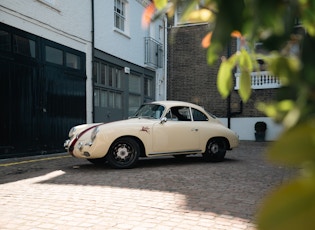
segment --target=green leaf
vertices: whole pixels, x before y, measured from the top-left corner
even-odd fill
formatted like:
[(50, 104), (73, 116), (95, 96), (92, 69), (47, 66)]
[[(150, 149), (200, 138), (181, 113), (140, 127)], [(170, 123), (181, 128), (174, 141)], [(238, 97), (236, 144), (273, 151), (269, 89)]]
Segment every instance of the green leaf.
[(309, 161), (315, 161), (315, 119), (313, 119), (299, 124), (285, 132), (281, 136), (277, 141), (272, 144), (268, 152), (268, 156), (272, 161), (286, 164), (295, 166), (299, 166)]
[(249, 72), (251, 72), (253, 69), (253, 63), (250, 57), (250, 56), (246, 50), (247, 49), (242, 48), (240, 54), (240, 56), (239, 65), (241, 69), (246, 70)]
[(220, 43), (213, 41), (212, 41), (210, 46), (209, 47), (207, 51), (207, 62), (209, 65), (213, 65), (218, 59), (219, 58), (219, 54), (222, 50), (222, 45)]
[(262, 208), (259, 213), (257, 218), (258, 222), (258, 228), (261, 230), (295, 230), (299, 229), (308, 230), (313, 230), (315, 225), (315, 178), (314, 176), (307, 178), (301, 177), (287, 184), (283, 185), (264, 201)]
[(243, 102), (247, 102), (250, 97), (251, 93), (251, 76), (249, 72), (247, 71), (242, 71), (240, 77), (240, 85), (239, 94)]
[(221, 65), (220, 66), (219, 73), (218, 71), (217, 84), (218, 90), (222, 97), (225, 98), (228, 96), (232, 87), (232, 82), (233, 84), (232, 77), (232, 70), (234, 66), (233, 63), (232, 63), (228, 61), (223, 61)]
[(160, 10), (164, 8), (164, 6), (165, 8), (168, 2), (168, 0), (154, 0), (154, 4), (157, 9)]
[[(298, 110), (295, 105), (294, 101), (293, 100), (285, 99), (285, 100), (266, 103), (262, 102), (257, 103), (257, 109), (263, 112), (269, 117), (273, 118), (274, 120), (278, 122), (282, 122), (286, 127), (290, 127), (295, 123), (293, 120), (297, 121), (299, 117), (298, 116), (294, 117), (294, 115), (299, 115), (296, 111)], [(286, 120), (286, 122), (283, 121)]]
[(295, 81), (298, 77), (298, 73), (301, 67), (300, 61), (297, 57), (289, 56), (291, 57), (282, 56), (278, 53), (277, 52), (273, 52), (271, 56), (265, 59), (269, 66), (270, 70), (274, 75), (278, 76), (281, 80), (282, 85), (287, 85)]

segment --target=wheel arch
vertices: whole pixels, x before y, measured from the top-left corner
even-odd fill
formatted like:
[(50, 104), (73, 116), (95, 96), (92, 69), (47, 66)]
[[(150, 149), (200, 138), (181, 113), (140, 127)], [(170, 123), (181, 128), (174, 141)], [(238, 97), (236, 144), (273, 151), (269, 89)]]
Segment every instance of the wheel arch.
[(125, 136), (120, 136), (115, 139), (112, 143), (109, 149), (111, 149), (111, 146), (118, 140), (122, 138), (130, 138), (136, 141), (137, 141), (138, 145), (139, 143), (140, 151), (140, 157), (146, 157), (145, 150), (146, 152), (145, 147), (141, 139), (135, 136), (129, 135), (123, 135)]
[(226, 145), (226, 149), (229, 150), (231, 149), (229, 140), (228, 139), (228, 138), (221, 136), (217, 136), (210, 138), (207, 143), (208, 146), (208, 143), (214, 140), (220, 140), (224, 141), (224, 142)]

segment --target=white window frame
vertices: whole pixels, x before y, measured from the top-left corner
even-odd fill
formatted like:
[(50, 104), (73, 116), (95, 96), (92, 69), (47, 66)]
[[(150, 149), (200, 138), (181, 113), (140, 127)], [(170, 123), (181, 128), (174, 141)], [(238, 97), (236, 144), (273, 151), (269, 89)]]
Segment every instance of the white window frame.
[[(114, 0), (114, 25), (115, 29), (117, 29), (121, 31), (126, 32), (126, 28), (127, 14), (126, 9), (127, 11), (127, 3), (129, 3), (125, 0)], [(119, 20), (118, 24), (117, 22), (117, 17)]]
[[(182, 14), (184, 13), (184, 6), (177, 6), (176, 11), (175, 9), (174, 20), (174, 26), (189, 26), (193, 25), (206, 24), (205, 22), (195, 22), (181, 21)], [(199, 4), (196, 3), (195, 10), (199, 10), (200, 9), (200, 5), (204, 4), (204, 1), (202, 0), (200, 0)], [(186, 1), (182, 1), (183, 3)]]

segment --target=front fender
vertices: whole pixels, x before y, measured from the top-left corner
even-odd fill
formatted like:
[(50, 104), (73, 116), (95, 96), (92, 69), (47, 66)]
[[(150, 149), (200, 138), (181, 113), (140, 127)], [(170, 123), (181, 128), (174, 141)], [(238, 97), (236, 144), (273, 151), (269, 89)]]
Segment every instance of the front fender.
[(73, 147), (73, 151), (72, 152), (75, 157), (82, 158), (100, 158), (105, 157), (108, 152), (110, 147), (114, 141), (122, 137), (133, 137), (137, 139), (141, 142), (143, 147), (144, 153), (146, 156), (147, 149), (151, 149), (152, 143), (152, 137), (149, 126), (144, 127), (146, 128), (141, 127), (141, 128), (137, 127), (131, 128), (133, 129), (128, 128), (128, 130), (121, 128), (110, 129), (108, 126), (105, 131), (104, 128), (101, 128), (93, 141), (91, 140), (91, 136), (93, 129), (90, 130), (80, 136), (76, 143)]

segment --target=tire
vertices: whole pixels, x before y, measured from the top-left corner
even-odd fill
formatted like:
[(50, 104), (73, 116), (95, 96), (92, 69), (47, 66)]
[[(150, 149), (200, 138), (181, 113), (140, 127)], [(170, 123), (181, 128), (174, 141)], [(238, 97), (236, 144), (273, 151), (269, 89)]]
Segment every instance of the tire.
[(140, 154), (140, 148), (138, 142), (134, 139), (128, 137), (124, 137), (119, 139), (114, 142), (110, 148), (106, 158), (108, 161), (109, 165), (113, 168), (122, 169), (133, 168), (137, 162), (139, 158)]
[(104, 158), (97, 158), (95, 159), (87, 159), (87, 160), (95, 165), (100, 166), (104, 165), (106, 163), (106, 159)]
[(206, 151), (203, 153), (203, 157), (205, 161), (210, 162), (219, 162), (224, 160), (226, 152), (227, 145), (225, 140), (223, 139), (211, 139), (213, 140), (209, 140), (206, 147)]

